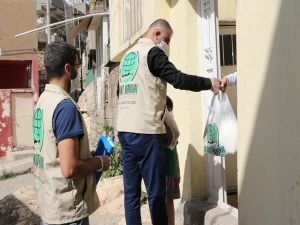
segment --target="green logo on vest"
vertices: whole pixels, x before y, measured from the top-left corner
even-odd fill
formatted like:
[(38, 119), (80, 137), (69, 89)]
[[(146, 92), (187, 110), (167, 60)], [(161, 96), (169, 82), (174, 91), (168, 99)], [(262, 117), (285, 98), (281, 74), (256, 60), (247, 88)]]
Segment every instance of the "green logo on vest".
[(119, 80), (120, 78), (120, 83), (125, 84), (133, 80), (137, 72), (138, 67), (139, 63), (139, 59), (138, 54), (137, 52), (131, 52), (127, 54), (123, 59), (120, 66), (120, 75)]
[(43, 135), (44, 137), (43, 128), (43, 113), (41, 109), (39, 108), (37, 108), (34, 114), (33, 121), (33, 135), (34, 145), (34, 149), (37, 150), (41, 151), (43, 144)]

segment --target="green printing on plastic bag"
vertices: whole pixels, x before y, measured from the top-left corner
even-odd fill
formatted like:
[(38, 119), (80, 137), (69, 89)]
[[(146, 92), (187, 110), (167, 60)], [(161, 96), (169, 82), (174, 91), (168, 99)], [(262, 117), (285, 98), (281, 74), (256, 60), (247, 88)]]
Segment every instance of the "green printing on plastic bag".
[(207, 137), (207, 144), (204, 148), (204, 152), (207, 153), (213, 154), (217, 156), (224, 156), (226, 152), (224, 147), (219, 145), (219, 134), (217, 126), (213, 123), (214, 124), (208, 124)]

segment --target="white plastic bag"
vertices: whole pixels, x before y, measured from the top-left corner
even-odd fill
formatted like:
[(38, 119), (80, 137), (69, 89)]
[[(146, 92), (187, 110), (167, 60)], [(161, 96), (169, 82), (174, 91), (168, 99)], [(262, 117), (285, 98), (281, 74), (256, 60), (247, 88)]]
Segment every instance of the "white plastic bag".
[(213, 96), (210, 106), (205, 129), (204, 133), (205, 143), (205, 152), (214, 154), (222, 156), (226, 154), (232, 154), (236, 152), (237, 148), (237, 120), (233, 110), (226, 93), (220, 93)]

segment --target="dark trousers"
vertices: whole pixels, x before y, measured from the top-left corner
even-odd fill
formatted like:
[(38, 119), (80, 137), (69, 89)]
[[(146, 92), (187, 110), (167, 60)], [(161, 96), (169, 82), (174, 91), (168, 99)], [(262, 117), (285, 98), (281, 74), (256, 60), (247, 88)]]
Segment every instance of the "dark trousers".
[(161, 142), (161, 135), (153, 134), (140, 134), (124, 132), (119, 132), (118, 135), (122, 148), (123, 171), (125, 202), (125, 210), (126, 224), (131, 225), (141, 225), (140, 205), (141, 189), (141, 180), (143, 179), (147, 190), (149, 206), (153, 225), (167, 225), (168, 223), (166, 207), (166, 192), (165, 169), (165, 154)]

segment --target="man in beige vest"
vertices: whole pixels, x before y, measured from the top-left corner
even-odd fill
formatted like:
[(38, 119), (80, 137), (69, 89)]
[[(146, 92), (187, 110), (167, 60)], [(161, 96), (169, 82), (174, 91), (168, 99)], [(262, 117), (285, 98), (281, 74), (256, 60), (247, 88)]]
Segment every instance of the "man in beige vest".
[(147, 190), (152, 222), (155, 225), (167, 225), (168, 221), (166, 209), (165, 156), (161, 141), (162, 134), (166, 133), (163, 121), (165, 109), (166, 99), (167, 83), (169, 83), (178, 89), (195, 91), (210, 90), (217, 92), (220, 87), (220, 80), (201, 77), (193, 75), (187, 75), (176, 69), (174, 65), (168, 60), (168, 53), (169, 45), (173, 32), (169, 24), (166, 20), (160, 19), (151, 24), (145, 38), (141, 38), (136, 45), (126, 52), (121, 61), (119, 79), (119, 94), (118, 123), (117, 127), (118, 135), (122, 148), (123, 169), (124, 177), (125, 207), (126, 223), (129, 225), (141, 225), (140, 206), (141, 184), (141, 179), (143, 178)]
[(60, 42), (54, 42), (47, 46), (45, 54), (44, 62), (49, 82), (45, 88), (37, 103), (34, 115), (33, 127), (34, 149), (35, 149), (34, 160), (37, 192), (40, 214), (45, 225), (55, 224), (78, 225), (89, 225), (88, 216), (96, 210), (99, 206), (99, 200), (96, 192), (95, 171), (108, 170), (110, 163), (108, 156), (92, 157), (89, 149), (88, 136), (84, 121), (76, 104), (69, 94), (71, 80), (76, 78), (79, 63), (76, 49), (72, 46), (66, 43)]

